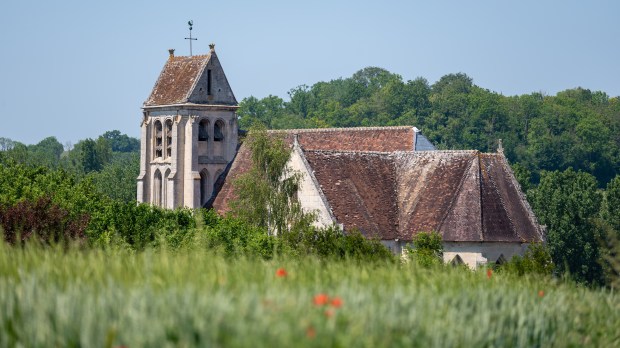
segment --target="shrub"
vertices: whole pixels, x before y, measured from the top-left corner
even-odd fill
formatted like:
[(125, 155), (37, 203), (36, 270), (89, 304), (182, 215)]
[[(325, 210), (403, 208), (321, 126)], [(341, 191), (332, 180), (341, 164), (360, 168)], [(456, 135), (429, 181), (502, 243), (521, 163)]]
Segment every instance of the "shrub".
[(529, 274), (550, 275), (554, 272), (555, 267), (552, 261), (551, 255), (547, 246), (541, 243), (531, 243), (528, 247), (523, 257), (517, 255), (513, 256), (511, 260), (505, 264), (499, 267), (499, 270), (520, 275)]
[(2, 227), (4, 240), (10, 244), (22, 243), (26, 241), (34, 238), (47, 244), (63, 242), (68, 242), (72, 240), (82, 240), (85, 236), (84, 232), (89, 221), (89, 216), (85, 214), (72, 217), (67, 210), (52, 202), (49, 197), (40, 197), (34, 201), (27, 199), (19, 202), (13, 205), (0, 205), (0, 224)]
[(413, 246), (407, 246), (406, 249), (409, 259), (414, 261), (421, 266), (427, 268), (443, 264), (443, 244), (441, 235), (439, 233), (432, 231), (434, 232), (420, 232), (413, 237)]

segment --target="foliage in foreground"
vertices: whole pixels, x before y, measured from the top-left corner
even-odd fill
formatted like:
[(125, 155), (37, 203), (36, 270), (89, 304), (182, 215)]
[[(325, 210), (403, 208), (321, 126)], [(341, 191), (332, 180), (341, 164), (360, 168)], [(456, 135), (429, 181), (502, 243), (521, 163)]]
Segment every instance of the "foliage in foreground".
[(314, 258), (275, 259), (268, 261), (241, 258), (232, 259), (201, 251), (155, 252), (132, 253), (121, 250), (59, 250), (52, 248), (10, 248), (0, 245), (0, 346), (85, 346), (96, 347), (187, 346), (315, 346), (373, 346), (477, 346), (547, 347), (588, 346), (610, 347), (620, 345), (617, 329), (620, 325), (620, 299), (616, 293), (590, 289), (541, 277), (515, 277), (505, 274), (487, 274), (459, 268), (419, 268), (416, 264), (366, 263), (347, 261), (324, 262)]
[(438, 232), (434, 231), (432, 232), (421, 232), (415, 235), (412, 242), (413, 245), (406, 247), (406, 251), (408, 256), (411, 260), (416, 262), (423, 267), (432, 267), (443, 263), (443, 243), (441, 235)]

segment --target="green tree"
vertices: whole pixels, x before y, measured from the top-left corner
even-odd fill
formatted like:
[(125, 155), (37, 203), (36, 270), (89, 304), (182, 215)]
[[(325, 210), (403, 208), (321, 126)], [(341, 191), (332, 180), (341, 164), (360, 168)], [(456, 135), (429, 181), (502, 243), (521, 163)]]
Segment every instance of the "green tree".
[(413, 246), (408, 247), (407, 250), (410, 257), (419, 264), (424, 267), (429, 267), (441, 264), (443, 263), (443, 241), (441, 235), (437, 232), (418, 232), (413, 238)]
[(127, 202), (136, 202), (136, 179), (139, 173), (139, 153), (115, 153), (111, 162), (107, 164), (98, 172), (91, 173), (94, 185), (99, 191), (112, 199)]
[(602, 269), (599, 261), (600, 255), (594, 218), (599, 214), (603, 195), (597, 190), (597, 180), (590, 174), (583, 172), (576, 172), (570, 168), (562, 172), (558, 171), (542, 173), (540, 184), (532, 193), (532, 203), (541, 224), (547, 225), (547, 241), (552, 258), (559, 272), (569, 272), (572, 277), (578, 281), (592, 283), (600, 283), (602, 279)]
[(107, 140), (110, 146), (112, 152), (138, 152), (140, 149), (140, 143), (139, 139), (130, 137), (128, 135), (124, 134), (117, 130), (112, 130), (104, 133), (101, 137)]
[(242, 219), (253, 225), (267, 228), (270, 234), (281, 235), (288, 231), (296, 229), (299, 225), (308, 225), (311, 218), (303, 212), (299, 203), (294, 196), (297, 192), (300, 174), (291, 172), (287, 169), (286, 164), (290, 156), (291, 151), (285, 142), (282, 136), (275, 134), (270, 134), (262, 127), (254, 127), (246, 139), (246, 143), (251, 152), (253, 166), (249, 172), (240, 176), (234, 183), (235, 191), (239, 197), (231, 205), (235, 214)]

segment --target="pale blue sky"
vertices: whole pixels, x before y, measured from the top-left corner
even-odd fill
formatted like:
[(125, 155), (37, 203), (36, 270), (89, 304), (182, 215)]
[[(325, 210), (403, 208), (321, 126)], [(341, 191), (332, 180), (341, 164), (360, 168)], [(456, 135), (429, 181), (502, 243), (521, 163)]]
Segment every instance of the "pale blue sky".
[(187, 21), (194, 20), (194, 54), (207, 53), (209, 43), (213, 42), (238, 101), (252, 95), (261, 98), (271, 94), (286, 98), (288, 89), (347, 76), (367, 66), (380, 66), (409, 80), (421, 76), (433, 83), (447, 73), (465, 72), (480, 86), (509, 96), (541, 91), (551, 95), (568, 88), (580, 87), (604, 91), (611, 96), (620, 96), (620, 2), (596, 0), (580, 1), (500, 1), (496, 0), (410, 1), (315, 0), (311, 1), (128, 1), (61, 1), (3, 0), (0, 8), (0, 136), (33, 144), (48, 136), (55, 136), (63, 143), (97, 136), (108, 130), (116, 129), (135, 137), (139, 136), (140, 108), (154, 84), (168, 56), (167, 48), (175, 48), (177, 55), (189, 55)]

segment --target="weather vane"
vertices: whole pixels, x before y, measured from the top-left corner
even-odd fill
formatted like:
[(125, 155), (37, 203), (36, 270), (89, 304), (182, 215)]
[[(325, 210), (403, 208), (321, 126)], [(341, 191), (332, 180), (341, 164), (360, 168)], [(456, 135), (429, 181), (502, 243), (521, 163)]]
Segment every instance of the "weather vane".
[(189, 38), (184, 38), (187, 40), (191, 40), (189, 41), (190, 45), (190, 56), (192, 56), (192, 42), (193, 40), (197, 40), (197, 38), (192, 38), (192, 32), (193, 22), (191, 19), (189, 22), (188, 20), (189, 30), (189, 34), (190, 32)]

